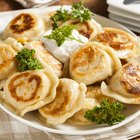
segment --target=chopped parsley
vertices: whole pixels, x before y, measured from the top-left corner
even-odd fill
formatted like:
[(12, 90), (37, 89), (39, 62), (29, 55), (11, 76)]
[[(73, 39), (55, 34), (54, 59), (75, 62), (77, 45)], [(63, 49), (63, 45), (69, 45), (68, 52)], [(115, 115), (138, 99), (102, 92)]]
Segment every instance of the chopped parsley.
[(59, 27), (59, 23), (63, 23), (69, 19), (76, 19), (80, 21), (80, 22), (84, 22), (91, 19), (92, 13), (89, 9), (85, 8), (83, 4), (83, 1), (75, 3), (72, 5), (71, 12), (67, 12), (69, 11), (62, 8), (62, 7), (56, 11), (56, 15), (55, 13), (51, 18), (51, 19), (53, 23), (53, 29), (57, 28)]
[(25, 48), (23, 49), (19, 52), (18, 53), (15, 57), (18, 63), (18, 67), (17, 67), (19, 71), (33, 70), (42, 69), (42, 67), (39, 61), (35, 58), (32, 56), (35, 54), (35, 50), (33, 49), (30, 50)]
[(69, 16), (68, 11), (64, 9), (63, 10), (61, 5), (61, 8), (57, 10), (55, 15), (51, 17), (51, 19), (53, 22), (53, 29), (58, 28), (59, 27), (59, 23), (62, 22), (64, 22), (68, 20)]
[(124, 108), (123, 104), (119, 102), (109, 102), (107, 99), (105, 100), (100, 103), (100, 107), (97, 107), (97, 106), (91, 110), (86, 111), (84, 117), (89, 120), (96, 123), (97, 124), (104, 124), (113, 125), (117, 123), (118, 122), (120, 122), (125, 119), (125, 117), (122, 113), (122, 111)]
[(44, 37), (47, 37), (49, 39), (54, 39), (56, 42), (59, 48), (62, 44), (63, 44), (66, 39), (69, 39), (78, 41), (82, 43), (80, 40), (75, 39), (72, 35), (72, 30), (76, 28), (75, 27), (74, 25), (66, 25), (59, 28), (55, 28), (57, 29), (53, 30), (51, 34), (47, 36)]
[(83, 1), (75, 3), (72, 5), (72, 9), (71, 16), (73, 19), (77, 19), (81, 22), (84, 22), (91, 19), (92, 13), (89, 9), (85, 8), (83, 4)]

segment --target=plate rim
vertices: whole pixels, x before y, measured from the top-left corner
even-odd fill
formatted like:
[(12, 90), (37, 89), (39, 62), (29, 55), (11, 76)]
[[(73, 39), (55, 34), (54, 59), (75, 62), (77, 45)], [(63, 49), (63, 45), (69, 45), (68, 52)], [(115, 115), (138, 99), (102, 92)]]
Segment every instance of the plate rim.
[[(135, 118), (139, 116), (140, 114), (140, 110), (130, 116), (125, 120), (115, 125), (111, 126), (103, 127), (104, 128), (99, 128), (88, 130), (75, 131), (75, 130), (70, 131), (66, 131), (58, 129), (50, 128), (49, 127), (36, 124), (17, 115), (12, 112), (5, 107), (1, 102), (0, 104), (0, 108), (9, 115), (16, 119), (17, 120), (31, 127), (44, 131), (53, 133), (58, 134), (75, 135), (86, 135), (95, 134), (108, 131), (122, 126), (133, 120)], [(127, 28), (120, 24), (105, 17), (95, 14), (95, 16), (96, 16), (103, 19), (111, 21), (112, 23), (118, 25), (116, 26), (120, 26), (124, 30), (130, 33), (136, 37), (137, 37), (136, 34), (135, 34)], [(16, 13), (25, 12), (23, 11), (33, 12), (37, 10), (44, 10), (44, 8), (36, 8), (34, 9), (30, 9), (14, 11), (12, 12)], [(48, 11), (48, 9), (55, 9), (55, 10), (61, 6), (48, 6), (50, 7), (46, 7), (46, 11)], [(3, 14), (8, 14), (10, 13), (11, 15), (11, 12), (3, 12), (5, 13), (0, 13), (0, 15)], [(66, 8), (70, 8), (71, 6), (64, 5), (63, 7)]]
[(115, 129), (116, 128), (118, 128), (128, 123), (140, 115), (140, 110), (127, 118), (127, 119), (115, 125), (101, 128), (97, 128), (95, 131), (94, 129), (88, 130), (84, 131), (86, 130), (84, 130), (76, 132), (75, 130), (71, 131), (58, 130), (58, 129), (51, 128), (44, 126), (39, 125), (29, 121), (30, 120), (27, 120), (13, 113), (1, 104), (0, 103), (0, 108), (4, 111), (9, 115), (11, 116), (20, 122), (31, 127), (44, 131), (53, 133), (58, 134), (72, 135), (76, 135), (78, 136), (82, 134), (83, 135), (87, 135), (100, 133)]

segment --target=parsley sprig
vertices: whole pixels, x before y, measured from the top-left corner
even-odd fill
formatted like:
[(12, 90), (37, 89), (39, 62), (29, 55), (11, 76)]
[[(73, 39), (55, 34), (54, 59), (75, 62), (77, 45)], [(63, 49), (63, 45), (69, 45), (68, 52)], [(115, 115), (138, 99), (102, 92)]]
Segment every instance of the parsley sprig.
[(57, 10), (55, 15), (51, 17), (51, 19), (53, 22), (53, 29), (58, 28), (59, 27), (59, 23), (62, 22), (63, 22), (67, 21), (69, 17), (68, 10), (63, 9), (61, 5), (61, 8)]
[(62, 5), (61, 8), (56, 11), (56, 15), (55, 13), (51, 18), (51, 19), (53, 23), (53, 29), (57, 28), (59, 27), (59, 23), (63, 23), (69, 19), (75, 19), (81, 21), (79, 22), (84, 22), (91, 19), (92, 13), (91, 11), (90, 13), (90, 10), (84, 7), (83, 2), (84, 1), (80, 1), (80, 2), (75, 3), (72, 5), (71, 12), (68, 12), (68, 10), (63, 9)]
[(63, 44), (66, 39), (68, 39), (75, 40), (81, 43), (83, 43), (83, 42), (77, 39), (72, 36), (72, 30), (76, 28), (75, 27), (74, 25), (66, 25), (59, 28), (55, 28), (57, 29), (53, 30), (51, 34), (47, 36), (44, 37), (48, 37), (46, 38), (51, 39), (55, 40), (59, 48), (62, 44)]
[(100, 103), (100, 107), (97, 107), (97, 106), (91, 110), (86, 111), (84, 117), (89, 120), (98, 124), (104, 124), (113, 125), (117, 123), (118, 122), (122, 122), (120, 121), (124, 120), (125, 116), (122, 113), (122, 111), (124, 108), (123, 104), (119, 102), (111, 102), (106, 99), (107, 100), (105, 100)]
[(91, 19), (92, 14), (89, 9), (85, 8), (83, 4), (83, 1), (79, 1), (81, 2), (74, 3), (72, 6), (72, 9), (71, 16), (73, 19), (77, 19), (81, 22), (84, 22)]
[(39, 61), (35, 58), (32, 56), (35, 54), (35, 50), (33, 49), (29, 50), (26, 48), (23, 49), (19, 52), (18, 53), (15, 57), (18, 63), (18, 67), (17, 67), (19, 71), (34, 70), (38, 69), (42, 69), (42, 67)]

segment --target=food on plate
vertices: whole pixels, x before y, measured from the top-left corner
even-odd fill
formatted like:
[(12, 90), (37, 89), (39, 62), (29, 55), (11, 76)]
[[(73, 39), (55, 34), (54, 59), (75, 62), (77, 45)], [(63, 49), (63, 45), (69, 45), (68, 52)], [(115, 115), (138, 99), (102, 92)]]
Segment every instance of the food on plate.
[(82, 108), (85, 97), (86, 87), (84, 83), (79, 84), (76, 82), (70, 79), (69, 79), (64, 78), (59, 80), (59, 84), (57, 87), (56, 92), (56, 96), (54, 100), (49, 104), (48, 104), (40, 109), (39, 108), (39, 113), (45, 118), (47, 123), (55, 125), (63, 123), (69, 118)]
[(90, 40), (92, 40), (98, 33), (103, 32), (101, 25), (96, 21), (92, 19), (91, 18), (92, 14), (88, 9), (84, 7), (82, 2), (77, 2), (79, 3), (74, 3), (71, 8), (71, 9), (70, 13), (68, 10), (63, 9), (63, 7), (61, 7), (61, 8), (57, 10), (55, 14), (51, 16), (51, 19), (53, 23), (53, 29), (57, 28), (61, 26), (70, 25), (74, 25), (76, 26), (79, 33), (84, 36)]
[(65, 25), (67, 26), (63, 26), (59, 28), (57, 28), (54, 30), (52, 30), (48, 32), (47, 33), (41, 40), (45, 45), (48, 50), (57, 58), (62, 62), (65, 63), (68, 61), (69, 57), (76, 49), (80, 47), (82, 43), (88, 42), (88, 39), (82, 35), (81, 36), (77, 30), (75, 30), (76, 27), (72, 25)]
[(45, 27), (43, 19), (38, 15), (37, 14), (29, 13), (22, 13), (18, 15), (12, 19), (10, 23), (9, 23), (5, 29), (3, 34), (3, 38), (6, 39), (8, 37), (12, 37), (23, 43), (29, 40), (38, 40), (44, 32), (45, 31)]
[(38, 41), (33, 41), (31, 42), (26, 44), (25, 47), (26, 48), (30, 49), (34, 49), (36, 52), (34, 55), (35, 59), (36, 57), (42, 65), (44, 69), (45, 68), (49, 66), (48, 65), (52, 68), (52, 71), (53, 69), (55, 73), (58, 77), (62, 76), (63, 66), (63, 64), (52, 55), (44, 46), (42, 42)]
[(105, 82), (102, 82), (101, 87), (102, 94), (113, 98), (124, 103), (133, 104), (140, 104), (140, 64), (135, 62), (131, 63), (131, 62), (126, 64), (115, 73), (111, 78), (109, 85), (106, 85)]
[(69, 72), (72, 79), (80, 83), (81, 82), (86, 83), (84, 84), (89, 85), (103, 80), (110, 76), (115, 72), (121, 67), (121, 63), (119, 59), (111, 48), (100, 43), (96, 42), (92, 42), (85, 44), (79, 49), (78, 49), (71, 55), (70, 59)]
[(47, 104), (53, 101), (56, 95), (56, 88), (58, 84), (58, 79), (54, 73), (49, 68), (45, 70), (34, 70), (22, 72), (18, 72), (9, 77), (4, 86), (5, 100), (6, 100), (5, 105), (16, 113), (22, 116), (26, 113), (30, 111), (38, 109), (46, 104)]
[(131, 63), (136, 62), (140, 63), (140, 56), (136, 56), (138, 57), (134, 57), (127, 59), (126, 58), (126, 62), (133, 62)]
[(67, 10), (62, 7), (56, 11), (56, 12), (51, 18), (51, 19), (53, 23), (53, 29), (57, 28), (67, 21), (68, 20), (70, 20), (71, 19), (80, 21), (82, 23), (91, 19), (92, 15), (92, 12), (88, 9), (85, 7), (84, 6), (82, 0), (81, 2), (73, 3), (73, 4), (70, 11)]
[(113, 125), (122, 121), (125, 117), (122, 113), (123, 105), (128, 106), (125, 104), (140, 104), (140, 63), (140, 39), (126, 32), (119, 29), (108, 27), (102, 27), (101, 23), (96, 21), (93, 14), (84, 6), (82, 1), (73, 4), (70, 10), (66, 10), (63, 6), (56, 11), (52, 10), (38, 14), (26, 12), (21, 13), (13, 18), (2, 33), (2, 37), (0, 41), (0, 101), (3, 105), (16, 114), (23, 116), (28, 112), (33, 111), (39, 111), (39, 115), (46, 121), (47, 125), (51, 124), (53, 126), (69, 122), (73, 125), (85, 125), (104, 124)]
[(0, 91), (3, 91), (3, 88), (5, 84), (6, 80), (5, 78), (4, 80), (0, 80)]
[(7, 78), (11, 75), (16, 72), (16, 63), (14, 58), (16, 54), (16, 51), (12, 48), (13, 47), (2, 42), (0, 42), (0, 80), (6, 79)]
[(87, 21), (86, 21), (82, 23), (78, 20), (69, 20), (62, 25), (62, 26), (67, 25), (75, 25), (77, 28), (76, 29), (80, 34), (84, 36), (90, 40), (91, 40), (99, 33), (103, 32), (103, 30), (100, 24), (96, 21), (92, 19)]
[(17, 52), (21, 50), (23, 47), (23, 45), (15, 39), (11, 37), (9, 37), (4, 40), (2, 42), (8, 45), (11, 45), (13, 49)]
[(89, 86), (88, 85), (87, 90), (85, 95), (86, 95), (85, 103), (84, 101), (83, 106), (81, 110), (76, 113), (68, 120), (70, 123), (86, 125), (92, 124), (94, 123), (90, 121), (84, 117), (85, 112), (92, 109), (96, 106), (100, 106), (100, 104), (104, 99), (108, 99), (110, 101), (115, 101), (115, 100), (102, 94), (101, 91), (100, 86), (96, 86), (93, 85)]
[(96, 37), (95, 40), (104, 43), (102, 44), (106, 44), (108, 45), (115, 50), (115, 51), (117, 55), (120, 59), (125, 59), (130, 57), (134, 57), (135, 53), (135, 51), (137, 44), (136, 39), (130, 34), (126, 32), (119, 29), (107, 27), (106, 26), (103, 30), (105, 31), (103, 33), (99, 33)]

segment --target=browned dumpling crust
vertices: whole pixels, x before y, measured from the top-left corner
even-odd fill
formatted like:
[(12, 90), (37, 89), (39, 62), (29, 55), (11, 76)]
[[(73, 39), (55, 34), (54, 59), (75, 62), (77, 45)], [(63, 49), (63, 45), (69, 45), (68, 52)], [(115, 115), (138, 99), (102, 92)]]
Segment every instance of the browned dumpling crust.
[(0, 80), (6, 79), (7, 78), (11, 75), (16, 72), (16, 64), (14, 58), (14, 57), (16, 54), (16, 53), (13, 48), (9, 45), (2, 43), (0, 43)]
[(29, 49), (34, 49), (36, 51), (35, 56), (40, 62), (44, 68), (48, 67), (48, 65), (49, 65), (57, 76), (60, 77), (62, 76), (63, 68), (63, 63), (62, 63), (51, 54), (44, 46), (42, 42), (38, 41), (33, 41), (31, 42), (26, 44), (25, 47)]
[(36, 40), (40, 38), (42, 34), (43, 32), (44, 34), (45, 28), (44, 22), (42, 18), (36, 15), (29, 13), (22, 13), (18, 15), (14, 18), (13, 19), (7, 26), (4, 32), (3, 37), (5, 40), (8, 37), (12, 37), (18, 40), (19, 41), (24, 42), (28, 40)]
[(120, 59), (125, 59), (131, 57), (133, 57), (135, 52), (135, 49), (137, 44), (135, 39), (134, 36), (133, 36), (126, 32), (119, 29), (113, 28), (109, 28), (107, 27), (102, 29), (105, 31), (103, 33), (99, 33), (95, 38), (95, 40), (96, 40), (104, 44), (106, 44), (110, 46), (110, 47), (114, 49), (117, 55)]
[(96, 21), (92, 19), (88, 21), (86, 21), (82, 23), (78, 20), (69, 20), (62, 25), (63, 27), (63, 25), (67, 25), (71, 24), (76, 26), (76, 30), (78, 30), (78, 32), (82, 35), (86, 37), (90, 40), (91, 40), (99, 33), (103, 32), (103, 30), (100, 24)]
[(39, 110), (40, 114), (46, 119), (46, 122), (54, 125), (63, 123), (74, 114), (82, 108), (82, 105), (85, 98), (86, 86), (83, 84), (79, 84), (74, 81), (70, 79), (69, 79), (64, 78), (59, 80), (59, 84), (56, 90), (56, 98), (49, 104), (45, 106), (40, 109)]
[(81, 48), (77, 49), (70, 57), (70, 62), (69, 69), (70, 77), (74, 80), (80, 83), (82, 82), (88, 85), (101, 81), (112, 75), (117, 69), (121, 67), (121, 64), (119, 59), (111, 48), (100, 43), (96, 42), (91, 42), (84, 44)]
[(110, 81), (109, 86), (108, 86), (103, 82), (101, 86), (102, 92), (104, 95), (109, 96), (118, 100), (125, 103), (134, 104), (140, 104), (140, 64), (135, 62), (132, 62), (125, 64), (122, 68), (118, 70), (114, 76), (113, 75)]
[(46, 104), (52, 102), (56, 95), (56, 88), (58, 84), (58, 79), (54, 73), (49, 68), (49, 67), (45, 70), (33, 70), (22, 72), (18, 72), (9, 77), (4, 86), (4, 90), (6, 102), (5, 103), (9, 108), (13, 110), (18, 114), (22, 116), (26, 113), (30, 111), (35, 110), (45, 105)]
[(127, 92), (133, 95), (139, 96), (140, 98), (140, 64), (130, 63), (126, 64), (123, 68), (123, 74), (120, 80), (121, 84), (125, 90)]

